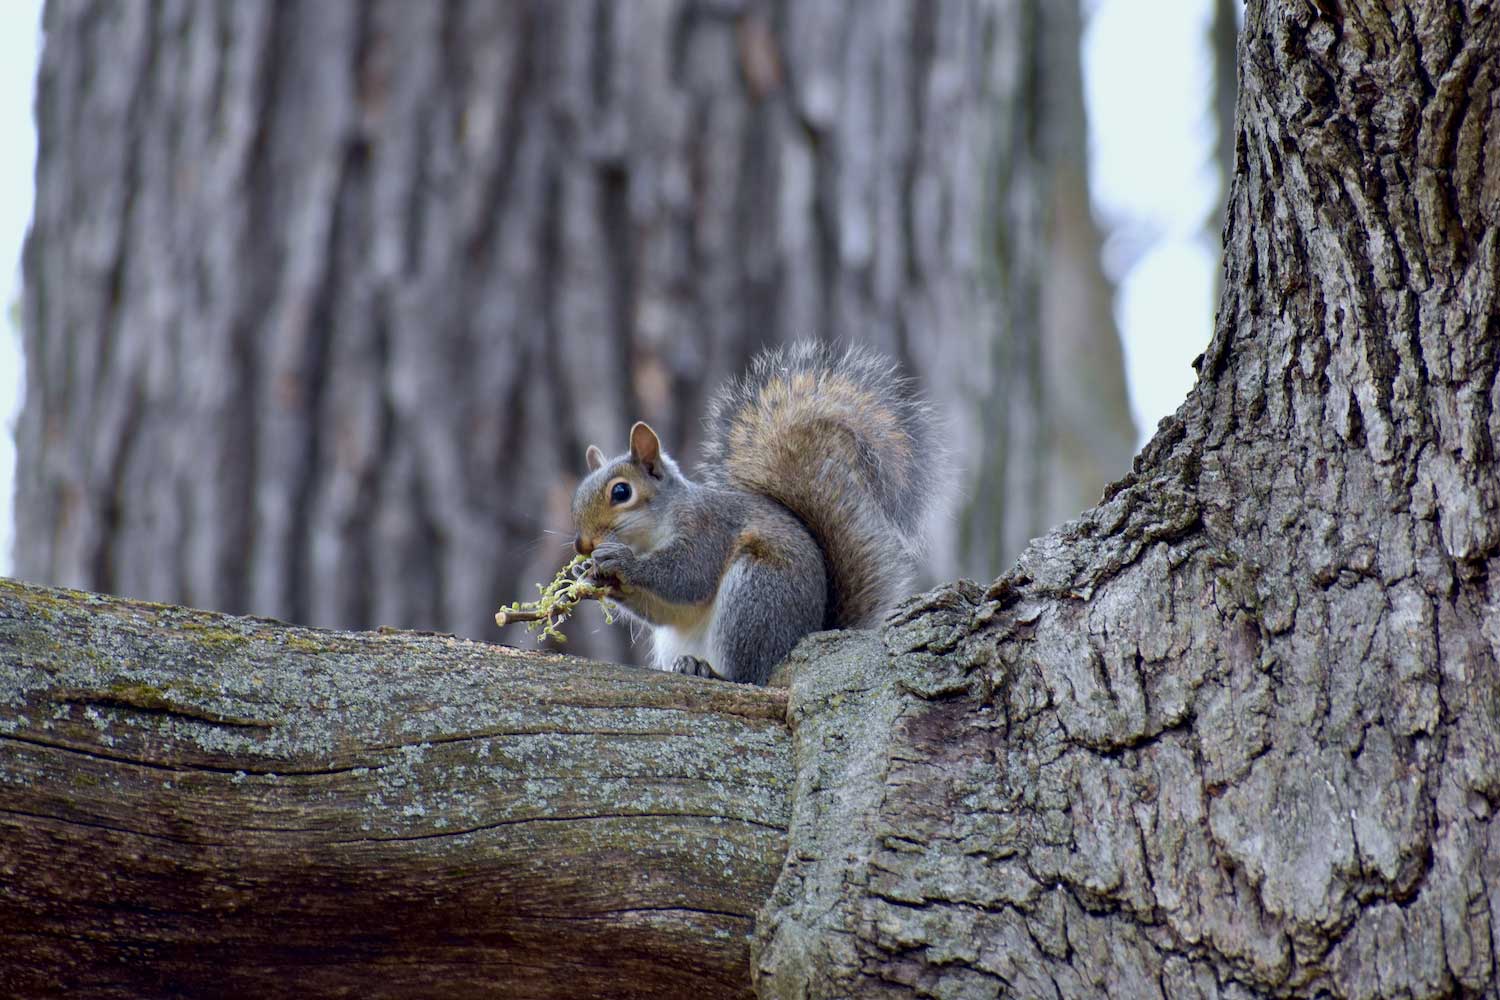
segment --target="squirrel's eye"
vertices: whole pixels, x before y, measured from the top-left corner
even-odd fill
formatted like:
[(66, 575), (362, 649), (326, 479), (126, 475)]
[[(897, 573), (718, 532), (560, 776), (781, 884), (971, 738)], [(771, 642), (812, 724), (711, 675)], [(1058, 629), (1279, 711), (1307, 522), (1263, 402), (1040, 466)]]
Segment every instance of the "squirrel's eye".
[(612, 487), (610, 491), (610, 499), (612, 504), (617, 505), (623, 504), (631, 500), (632, 492), (630, 485), (624, 482), (617, 482)]

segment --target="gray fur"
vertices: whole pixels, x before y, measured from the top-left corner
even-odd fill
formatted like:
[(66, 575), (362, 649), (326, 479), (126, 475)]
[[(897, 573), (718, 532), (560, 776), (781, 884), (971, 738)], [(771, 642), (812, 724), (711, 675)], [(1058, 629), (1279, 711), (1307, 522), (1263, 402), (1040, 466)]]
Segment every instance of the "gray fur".
[[(932, 464), (947, 465), (936, 416), (913, 384), (890, 358), (854, 344), (844, 347), (806, 341), (766, 350), (756, 356), (745, 375), (722, 386), (710, 400), (703, 457), (698, 473), (705, 484), (731, 483), (736, 459), (730, 452), (729, 432), (737, 416), (753, 405), (768, 384), (808, 372), (819, 378), (840, 377), (860, 386), (889, 409), (912, 446), (916, 462), (927, 466), (929, 482), (946, 477), (946, 470), (934, 468)], [(935, 489), (896, 489), (897, 477), (884, 467), (892, 459), (876, 444), (861, 435), (858, 425), (845, 428), (853, 434), (852, 466), (865, 488), (875, 498), (882, 513), (906, 535), (918, 533), (938, 494)]]
[[(822, 556), (811, 536), (791, 515), (766, 499), (730, 491), (713, 490), (684, 480), (665, 488), (653, 501), (654, 513), (672, 517), (671, 543), (642, 555), (615, 540), (602, 543), (593, 551), (595, 577), (616, 581), (622, 606), (636, 618), (658, 629), (658, 666), (703, 675), (699, 669), (685, 670), (684, 661), (707, 660), (722, 679), (764, 684), (773, 668), (803, 634), (823, 628), (828, 591)], [(734, 544), (746, 528), (754, 526), (774, 541), (779, 553), (775, 561), (762, 560), (745, 551), (735, 555)], [(689, 637), (703, 635), (701, 646)]]
[[(947, 475), (931, 413), (890, 361), (867, 351), (801, 344), (759, 355), (746, 376), (720, 390), (711, 406), (701, 485), (686, 478), (663, 450), (652, 464), (628, 454), (605, 461), (580, 483), (573, 505), (575, 525), (592, 540), (595, 578), (612, 583), (629, 614), (653, 626), (660, 668), (760, 685), (803, 635), (824, 627), (870, 627), (908, 590), (919, 534)], [(600, 500), (610, 481), (627, 473), (638, 477), (643, 489), (639, 504), (610, 511)]]
[[(744, 377), (721, 388), (711, 401), (701, 475), (707, 485), (767, 495), (793, 512), (811, 532), (826, 556), (832, 578), (827, 627), (873, 627), (911, 588), (919, 542), (934, 506), (949, 492), (950, 471), (933, 412), (889, 359), (859, 347), (838, 348), (813, 343), (799, 343), (759, 354)], [(765, 427), (758, 422), (759, 407), (768, 390), (808, 384), (811, 390), (794, 394), (793, 419)], [(829, 387), (856, 389), (856, 406), (830, 406), (828, 401), (841, 399)], [(735, 441), (736, 427), (750, 431), (751, 441)]]
[(764, 685), (772, 671), (804, 635), (823, 628), (827, 590), (821, 559), (811, 548), (802, 553), (808, 565), (788, 571), (744, 556), (739, 560), (740, 571), (727, 575), (718, 600), (720, 611), (716, 616), (711, 643), (719, 656), (718, 671), (728, 680)]
[(658, 610), (657, 605), (702, 605), (714, 599), (743, 515), (737, 509), (743, 498), (736, 496), (720, 498), (698, 485), (684, 479), (664, 485), (651, 506), (648, 516), (671, 518), (664, 533), (672, 539), (666, 545), (641, 553), (617, 541), (605, 541), (593, 553), (596, 576), (622, 579), (628, 595), (638, 590), (637, 600), (626, 600), (627, 607), (648, 624), (670, 624), (671, 615)]

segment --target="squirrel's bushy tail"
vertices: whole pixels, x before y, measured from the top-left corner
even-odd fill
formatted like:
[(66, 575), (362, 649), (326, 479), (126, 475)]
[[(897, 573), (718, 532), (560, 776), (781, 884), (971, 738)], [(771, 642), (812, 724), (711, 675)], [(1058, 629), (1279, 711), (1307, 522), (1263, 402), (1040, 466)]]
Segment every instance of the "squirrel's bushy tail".
[(917, 551), (935, 503), (946, 491), (947, 466), (932, 412), (888, 358), (859, 348), (800, 343), (759, 354), (746, 375), (720, 389), (710, 404), (702, 476), (709, 485), (726, 486), (770, 496), (802, 519), (821, 546), (831, 574), (828, 627), (869, 627), (910, 590)]

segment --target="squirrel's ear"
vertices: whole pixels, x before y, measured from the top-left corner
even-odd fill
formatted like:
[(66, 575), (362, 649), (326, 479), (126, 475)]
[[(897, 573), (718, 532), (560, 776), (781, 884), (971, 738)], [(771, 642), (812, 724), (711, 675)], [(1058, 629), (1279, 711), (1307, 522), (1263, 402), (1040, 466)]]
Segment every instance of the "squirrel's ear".
[(587, 447), (586, 456), (586, 462), (590, 471), (596, 470), (602, 467), (605, 462), (605, 457), (600, 449), (597, 446), (591, 445)]
[(632, 459), (646, 467), (648, 471), (655, 475), (660, 462), (661, 450), (659, 439), (653, 429), (645, 422), (636, 422), (630, 431), (630, 452)]

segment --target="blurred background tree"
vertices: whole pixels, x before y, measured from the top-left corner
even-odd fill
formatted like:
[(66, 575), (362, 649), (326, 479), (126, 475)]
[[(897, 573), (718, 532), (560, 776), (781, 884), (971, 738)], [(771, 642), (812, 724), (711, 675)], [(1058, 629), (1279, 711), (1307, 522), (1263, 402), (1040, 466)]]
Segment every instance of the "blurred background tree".
[[(22, 578), (331, 626), (396, 625), (497, 639), (492, 610), (550, 576), (569, 553), (568, 500), (588, 442), (619, 451), (631, 419), (652, 420), (681, 458), (693, 460), (705, 395), (764, 345), (809, 335), (867, 343), (901, 360), (946, 412), (964, 478), (959, 510), (930, 554), (930, 576), (994, 578), (1033, 535), (1089, 506), (1127, 466), (1136, 441), (1088, 194), (1077, 0), (822, 0), (812, 4), (725, 0), (116, 4), (49, 2), (36, 108), (39, 138), (36, 209), (24, 256), (25, 403), (18, 426), (16, 573)], [(581, 651), (625, 659), (623, 630), (577, 629)]]

